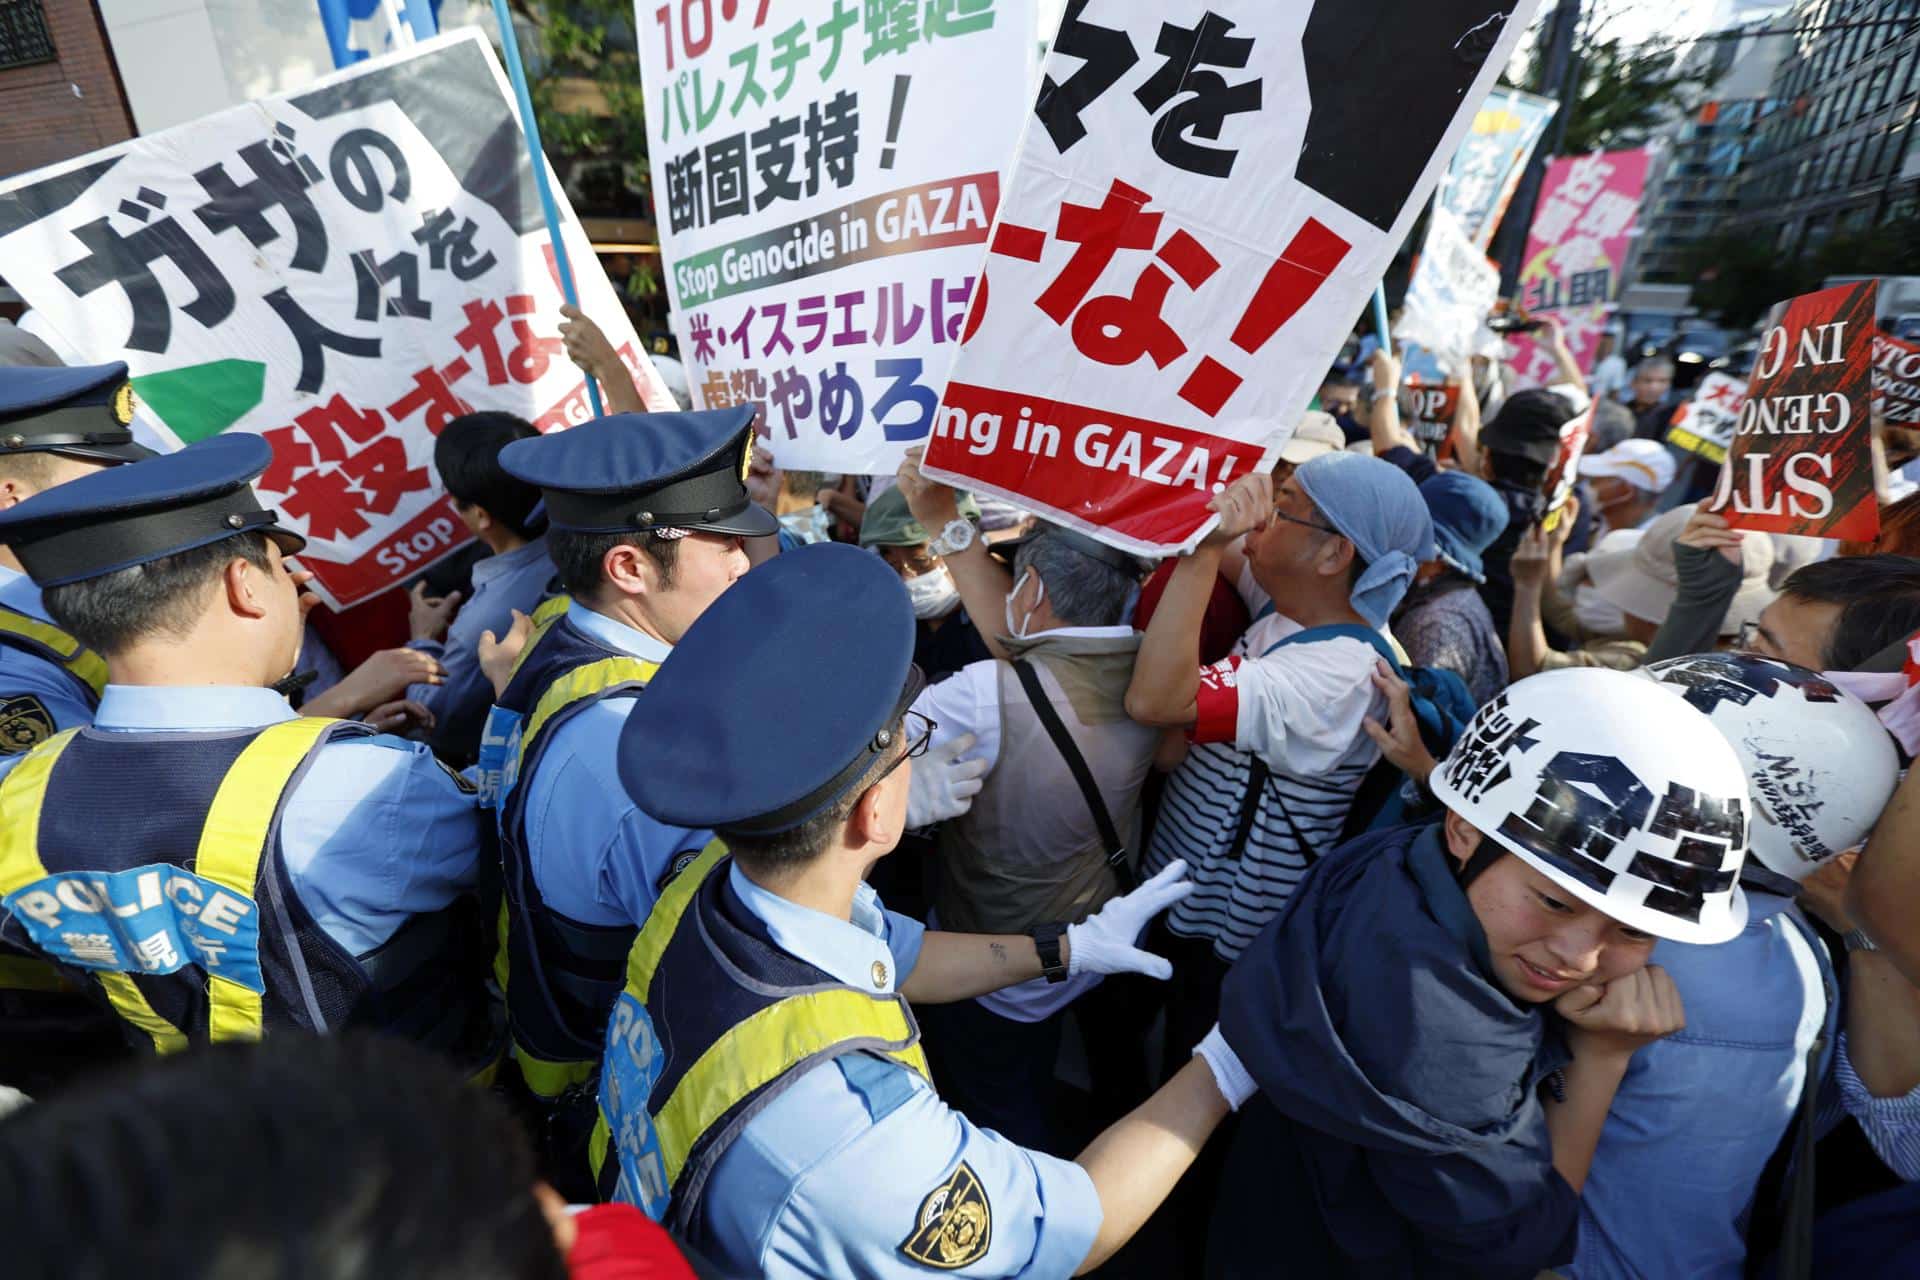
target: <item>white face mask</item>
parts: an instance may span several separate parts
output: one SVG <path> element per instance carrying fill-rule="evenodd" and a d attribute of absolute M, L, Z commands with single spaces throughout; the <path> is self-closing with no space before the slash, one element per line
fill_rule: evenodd
<path fill-rule="evenodd" d="M 1017 625 L 1014 619 L 1013 601 L 1020 594 L 1032 572 L 1030 568 L 1023 572 L 1006 598 L 1004 605 L 1004 617 L 1008 636 L 1015 639 L 1028 639 L 1027 628 L 1035 611 L 1044 600 L 1045 588 L 1044 580 L 1038 580 L 1038 590 L 1033 606 L 1028 609 L 1024 618 Z"/>
<path fill-rule="evenodd" d="M 951 574 L 944 566 L 904 581 L 917 619 L 926 620 L 942 617 L 952 611 L 959 603 L 959 593 Z"/>

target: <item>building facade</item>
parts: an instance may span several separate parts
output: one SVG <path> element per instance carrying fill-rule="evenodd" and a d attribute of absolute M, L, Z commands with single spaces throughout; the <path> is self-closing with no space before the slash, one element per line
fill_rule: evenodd
<path fill-rule="evenodd" d="M 0 174 L 16 173 L 83 154 L 134 136 L 134 125 L 108 41 L 94 5 L 87 0 L 0 0 Z"/>
<path fill-rule="evenodd" d="M 1916 108 L 1920 101 L 1920 0 L 1801 0 L 1778 26 L 1830 28 L 1772 40 L 1786 47 L 1773 71 L 1769 96 L 1774 106 L 1755 127 L 1726 229 L 1761 237 L 1785 258 L 1797 257 L 1835 235 L 1857 232 L 1920 211 L 1920 150 L 1912 145 Z"/>

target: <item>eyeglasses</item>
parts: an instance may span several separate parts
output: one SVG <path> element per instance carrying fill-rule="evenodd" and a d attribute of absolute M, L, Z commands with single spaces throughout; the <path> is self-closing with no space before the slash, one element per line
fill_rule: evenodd
<path fill-rule="evenodd" d="M 930 748 L 932 736 L 938 726 L 937 722 L 920 713 L 908 710 L 903 717 L 902 734 L 908 744 L 906 751 L 896 758 L 874 781 L 876 785 L 907 760 L 924 756 Z"/>
<path fill-rule="evenodd" d="M 1310 520 L 1295 516 L 1275 507 L 1272 513 L 1273 517 L 1280 520 L 1336 535 L 1339 531 L 1329 526 L 1320 524 Z"/>

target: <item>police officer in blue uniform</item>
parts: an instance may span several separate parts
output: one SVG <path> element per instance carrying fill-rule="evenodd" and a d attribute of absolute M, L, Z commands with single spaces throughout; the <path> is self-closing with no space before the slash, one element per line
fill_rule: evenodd
<path fill-rule="evenodd" d="M 151 451 L 135 442 L 131 430 L 133 398 L 125 363 L 98 366 L 47 368 L 0 368 L 0 510 L 10 508 L 35 494 L 101 469 L 153 456 Z M 0 755 L 20 754 L 57 731 L 88 723 L 106 679 L 105 663 L 63 631 L 45 614 L 39 591 L 10 550 L 0 544 Z"/>
<path fill-rule="evenodd" d="M 914 616 L 904 586 L 881 559 L 847 546 L 817 545 L 786 553 L 747 576 L 694 623 L 628 718 L 620 740 L 620 777 L 642 807 L 666 821 L 718 829 L 728 850 L 709 849 L 667 887 L 629 956 L 628 981 L 610 1019 L 593 1149 L 603 1190 L 649 1209 L 729 1273 L 771 1277 L 893 1277 L 952 1270 L 975 1276 L 1062 1276 L 1100 1264 L 1151 1214 L 1229 1107 L 1210 1065 L 1199 1059 L 1071 1162 L 1017 1146 L 944 1105 L 930 1082 L 909 1003 L 962 1000 L 1020 981 L 1082 972 L 1169 974 L 1167 963 L 1133 946 L 1149 919 L 1188 891 L 1180 863 L 1080 924 L 1006 937 L 937 932 L 884 909 L 862 875 L 901 838 L 913 765 L 933 728 L 908 710 L 923 681 L 913 664 Z"/>
<path fill-rule="evenodd" d="M 504 977 L 515 1061 L 542 1110 L 586 1082 L 599 1055 L 608 1010 L 620 989 L 625 955 L 663 883 L 712 839 L 700 825 L 661 822 L 633 803 L 619 784 L 614 760 L 620 731 L 644 687 L 695 618 L 749 569 L 746 541 L 775 534 L 778 522 L 749 499 L 743 483 L 751 457 L 752 409 L 709 412 L 611 415 L 561 433 L 512 442 L 499 455 L 503 470 L 542 491 L 549 523 L 547 547 L 571 603 L 549 620 L 523 652 L 490 720 L 486 738 L 504 744 L 499 824 L 505 894 Z M 555 1176 L 577 1169 L 585 1128 L 559 1125 L 549 1138 Z M 580 1118 L 591 1123 L 591 1097 L 585 1096 Z"/>
<path fill-rule="evenodd" d="M 0 511 L 40 492 L 99 469 L 152 456 L 131 434 L 133 400 L 125 365 L 0 368 Z M 23 753 L 57 731 L 89 723 L 106 679 L 105 663 L 47 617 L 37 588 L 10 551 L 0 544 L 0 758 Z M 95 1008 L 83 989 L 63 978 L 49 963 L 0 940 L 0 1083 L 38 1094 L 60 1086 L 88 1064 L 111 1060 L 120 1046 L 116 1022 Z"/>
<path fill-rule="evenodd" d="M 88 984 L 119 1018 L 134 1048 L 160 1052 L 281 1031 L 372 1027 L 426 1044 L 479 1071 L 497 1051 L 475 915 L 468 907 L 484 826 L 473 792 L 421 747 L 353 723 L 297 716 L 272 687 L 296 661 L 302 613 L 285 559 L 305 542 L 260 506 L 249 483 L 270 463 L 271 447 L 257 435 L 221 435 L 179 452 L 80 477 L 0 513 L 0 540 L 22 560 L 55 623 L 103 658 L 109 674 L 91 727 L 65 730 L 0 765 L 0 938 L 33 948 Z"/>

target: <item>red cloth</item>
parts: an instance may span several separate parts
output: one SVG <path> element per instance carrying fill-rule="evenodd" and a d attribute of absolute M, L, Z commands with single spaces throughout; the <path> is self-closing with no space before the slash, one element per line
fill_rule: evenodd
<path fill-rule="evenodd" d="M 566 1260 L 571 1280 L 696 1280 L 696 1275 L 665 1230 L 631 1204 L 601 1204 L 574 1216 L 578 1234 Z"/>
<path fill-rule="evenodd" d="M 377 651 L 406 645 L 410 637 L 409 617 L 411 605 L 406 590 L 393 589 L 342 612 L 335 612 L 323 604 L 315 605 L 307 618 L 339 662 L 343 672 L 350 672 Z"/>
<path fill-rule="evenodd" d="M 1222 576 L 1217 575 L 1202 621 L 1198 665 L 1209 665 L 1228 656 L 1234 644 L 1252 622 L 1250 611 L 1236 589 Z M 1160 566 L 1141 589 L 1134 625 L 1144 631 L 1167 586 L 1177 560 L 1170 558 Z"/>

